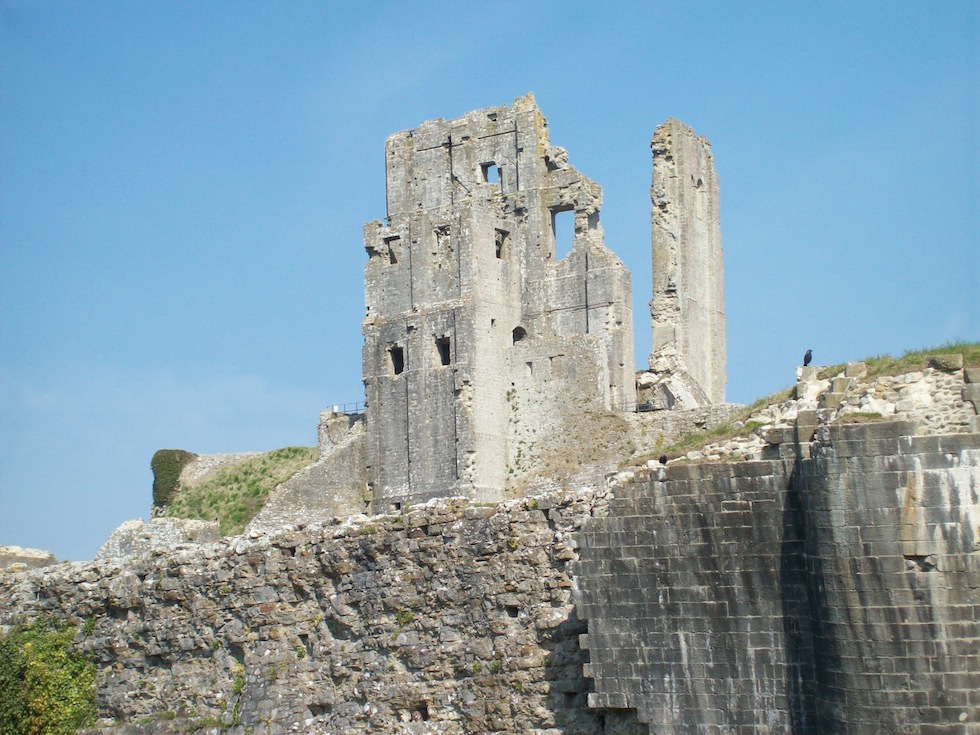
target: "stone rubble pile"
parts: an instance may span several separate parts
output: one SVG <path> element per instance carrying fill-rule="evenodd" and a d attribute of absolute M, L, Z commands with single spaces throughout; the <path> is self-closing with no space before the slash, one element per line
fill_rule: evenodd
<path fill-rule="evenodd" d="M 826 378 L 819 377 L 822 368 L 815 366 L 800 368 L 794 398 L 762 407 L 748 416 L 743 424 L 754 427 L 748 435 L 730 438 L 687 453 L 682 459 L 689 461 L 720 461 L 789 458 L 795 456 L 797 429 L 802 423 L 806 434 L 799 439 L 808 442 L 816 426 L 861 418 L 913 421 L 919 435 L 936 435 L 980 431 L 980 368 L 964 368 L 961 355 L 936 355 L 926 369 L 867 379 L 865 363 L 850 363 L 836 375 Z M 625 470 L 608 478 L 609 485 L 616 486 L 632 480 L 636 470 Z M 661 465 L 654 459 L 646 463 L 647 469 L 655 469 Z"/>

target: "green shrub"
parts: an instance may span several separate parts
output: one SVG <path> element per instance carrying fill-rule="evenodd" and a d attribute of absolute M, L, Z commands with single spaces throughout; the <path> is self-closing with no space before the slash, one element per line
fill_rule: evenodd
<path fill-rule="evenodd" d="M 197 455 L 184 450 L 174 449 L 161 449 L 154 454 L 151 460 L 151 468 L 154 474 L 153 491 L 153 503 L 159 506 L 164 506 L 170 502 L 178 488 L 180 473 L 185 466 L 195 459 Z"/>
<path fill-rule="evenodd" d="M 58 625 L 49 620 L 39 620 L 27 626 L 14 626 L 0 642 L 0 732 L 27 735 L 66 735 L 76 733 L 79 728 L 93 724 L 96 718 L 94 683 L 96 670 L 94 664 L 82 656 L 70 650 L 77 628 L 69 625 Z"/>

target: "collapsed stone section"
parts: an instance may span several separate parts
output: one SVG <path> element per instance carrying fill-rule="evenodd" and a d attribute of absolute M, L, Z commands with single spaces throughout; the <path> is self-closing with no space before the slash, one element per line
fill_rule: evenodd
<path fill-rule="evenodd" d="M 367 466 L 375 510 L 395 509 L 434 497 L 460 495 L 487 500 L 501 499 L 514 471 L 514 445 L 527 440 L 526 419 L 514 408 L 521 393 L 535 394 L 539 412 L 551 414 L 553 432 L 567 431 L 575 420 L 562 406 L 573 400 L 577 413 L 635 402 L 630 274 L 604 243 L 599 218 L 601 188 L 569 165 L 566 151 L 549 143 L 546 121 L 530 95 L 505 106 L 477 110 L 453 121 L 435 120 L 392 136 L 386 141 L 387 223 L 370 222 L 363 231 L 366 251 L 363 368 L 367 408 Z M 574 234 L 569 255 L 559 260 L 556 233 L 563 212 L 573 212 Z"/>
<path fill-rule="evenodd" d="M 670 118 L 656 130 L 651 143 L 654 169 L 651 189 L 652 215 L 652 338 L 651 371 L 673 380 L 663 383 L 660 392 L 667 394 L 664 401 L 653 398 L 658 407 L 673 408 L 675 399 L 688 409 L 701 403 L 724 403 L 726 378 L 726 321 L 724 307 L 724 273 L 720 226 L 718 177 L 715 172 L 710 143 L 681 122 Z"/>

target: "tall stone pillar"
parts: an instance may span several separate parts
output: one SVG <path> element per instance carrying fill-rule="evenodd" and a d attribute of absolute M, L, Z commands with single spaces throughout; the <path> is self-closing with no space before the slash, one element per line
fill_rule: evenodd
<path fill-rule="evenodd" d="M 651 145 L 653 157 L 652 204 L 652 243 L 653 297 L 650 303 L 652 322 L 651 370 L 665 363 L 673 369 L 685 370 L 698 384 L 710 403 L 724 403 L 726 379 L 726 321 L 724 308 L 723 259 L 720 230 L 718 181 L 709 142 L 679 121 L 670 118 L 656 130 Z"/>

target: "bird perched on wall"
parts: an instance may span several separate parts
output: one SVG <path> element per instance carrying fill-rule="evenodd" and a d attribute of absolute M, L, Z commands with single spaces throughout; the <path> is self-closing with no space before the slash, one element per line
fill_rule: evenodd
<path fill-rule="evenodd" d="M 668 458 L 666 454 L 662 454 L 659 458 L 659 461 L 661 465 L 666 465 L 668 462 Z"/>
<path fill-rule="evenodd" d="M 808 349 L 805 354 L 803 360 L 803 367 L 809 366 L 811 362 L 812 358 L 812 349 Z"/>

